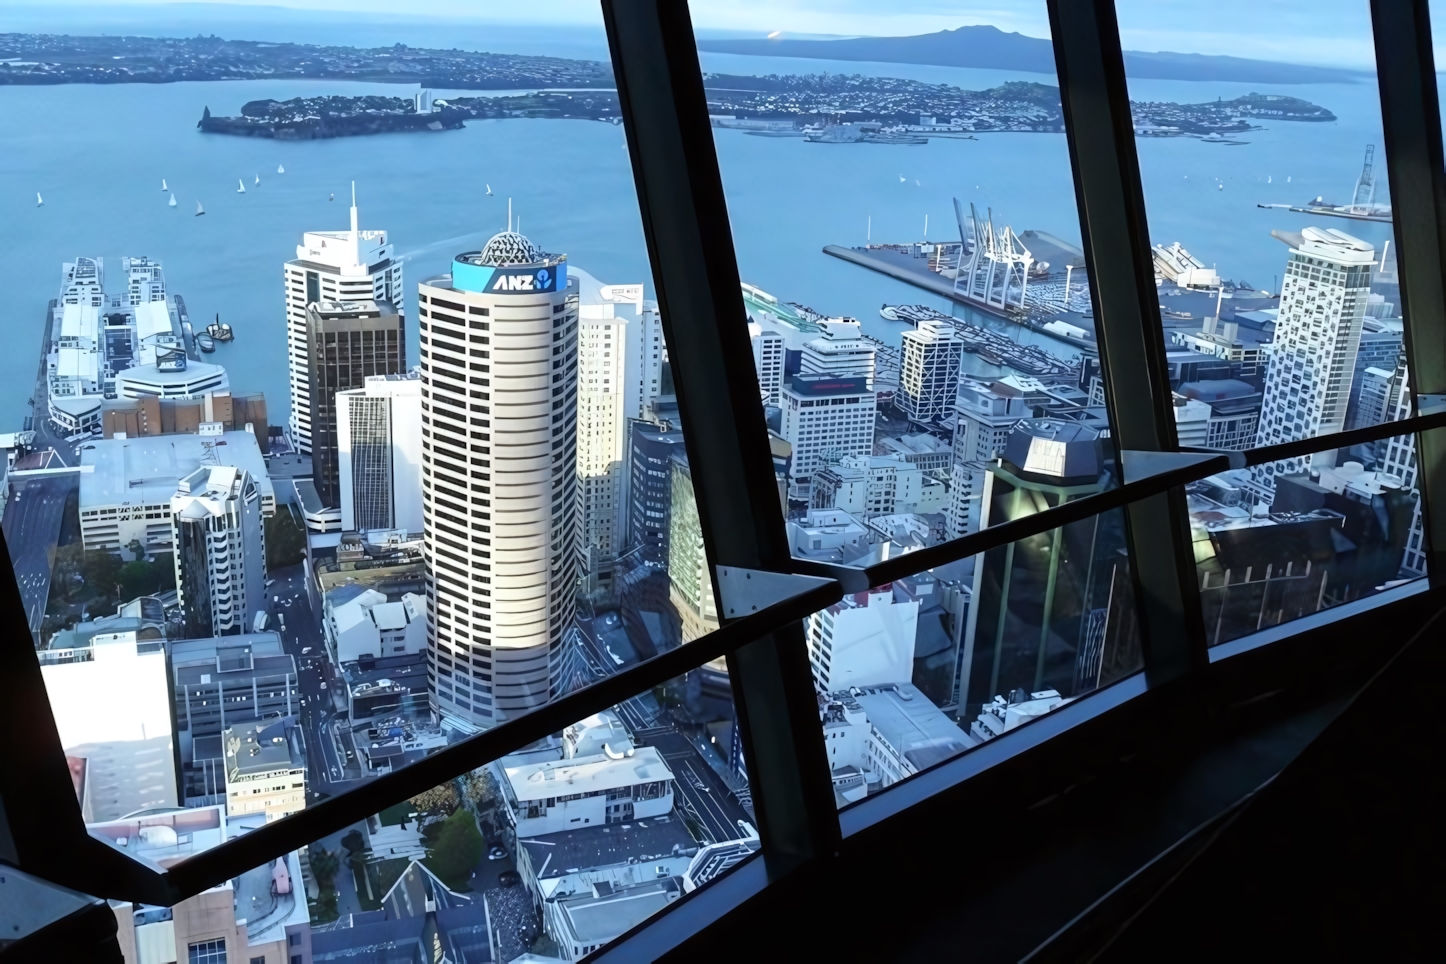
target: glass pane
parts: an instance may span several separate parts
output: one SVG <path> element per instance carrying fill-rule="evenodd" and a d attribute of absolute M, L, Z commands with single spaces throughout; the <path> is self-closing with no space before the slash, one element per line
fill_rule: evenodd
<path fill-rule="evenodd" d="M 1027 420 L 1040 448 L 1089 454 L 1085 462 L 1056 463 L 1053 474 L 1072 485 L 1105 486 L 1115 481 L 1104 468 L 1108 428 L 1079 223 L 1044 3 L 1014 5 L 1007 11 L 968 2 L 940 12 L 927 5 L 869 13 L 852 4 L 826 3 L 785 10 L 701 1 L 691 5 L 743 286 L 760 388 L 792 520 L 815 510 L 840 510 L 862 527 L 918 546 L 971 533 L 988 523 L 978 506 L 988 464 L 1002 455 L 1013 426 Z"/>
<path fill-rule="evenodd" d="M 1341 0 L 1309 9 L 1280 0 L 1228 6 L 1229 32 L 1200 30 L 1179 18 L 1176 6 L 1121 0 L 1118 12 L 1136 128 L 1136 141 L 1154 250 L 1154 263 L 1181 445 L 1239 449 L 1282 443 L 1377 424 L 1390 416 L 1380 405 L 1381 385 L 1397 371 L 1403 336 L 1369 7 L 1363 0 Z M 1254 474 L 1268 490 L 1274 469 L 1265 465 Z"/>
<path fill-rule="evenodd" d="M 399 935 L 396 921 L 408 919 L 419 934 L 427 918 L 421 896 L 436 904 L 442 943 L 486 948 L 490 936 L 499 958 L 451 956 L 451 960 L 514 960 L 528 952 L 550 959 L 577 960 L 750 856 L 760 847 L 730 725 L 714 723 L 710 703 L 728 696 L 711 689 L 707 675 L 691 673 L 577 723 L 525 749 L 387 809 L 332 842 L 342 857 L 341 900 L 363 912 L 313 936 L 313 960 L 349 959 L 367 948 L 403 948 L 416 934 Z"/>
<path fill-rule="evenodd" d="M 254 960 L 293 961 L 298 953 L 306 961 L 312 946 L 312 929 L 356 909 L 353 892 L 346 887 L 334 841 L 324 840 L 265 862 L 217 886 L 167 907 L 111 900 L 121 946 L 142 960 L 221 962 Z M 164 869 L 228 841 L 235 840 L 265 823 L 268 816 L 260 812 L 240 816 L 229 814 L 225 803 L 181 809 L 162 808 L 88 824 L 89 832 L 143 863 Z"/>
<path fill-rule="evenodd" d="M 1142 668 L 1142 660 L 1121 511 L 1112 511 L 848 598 L 808 618 L 808 644 L 838 805 L 851 803 L 978 745 Z M 983 495 L 984 510 L 993 524 L 1026 516 L 1065 500 L 1058 490 L 1007 464 L 989 467 Z M 791 525 L 795 538 L 812 536 Z"/>
<path fill-rule="evenodd" d="M 1425 576 L 1426 552 L 1416 477 L 1415 436 L 1404 435 L 1350 448 L 1320 452 L 1307 460 L 1278 462 L 1269 498 L 1249 470 L 1230 470 L 1186 487 L 1198 577 L 1208 641 L 1213 646 Z M 1405 394 L 1392 405 L 1395 419 L 1409 415 L 1410 399 Z"/>
<path fill-rule="evenodd" d="M 305 789 L 245 802 L 274 817 L 347 789 L 706 631 L 717 623 L 703 544 L 685 509 L 676 540 L 670 507 L 692 503 L 692 489 L 598 7 L 579 8 L 540 30 L 424 3 L 418 12 L 451 19 L 409 23 L 359 12 L 342 25 L 287 8 L 190 10 L 162 26 L 136 9 L 90 9 L 55 19 L 35 12 L 0 43 L 0 59 L 38 83 L 0 84 L 0 173 L 25 191 L 5 201 L 0 252 L 11 269 L 21 336 L 0 403 L 8 411 L 9 499 L 3 525 L 66 748 L 81 771 L 116 773 L 120 792 L 89 797 L 89 819 L 115 819 L 142 807 L 225 804 L 254 773 L 303 769 Z M 187 83 L 150 82 L 180 57 L 188 64 Z M 64 118 L 93 115 L 85 133 Z"/>

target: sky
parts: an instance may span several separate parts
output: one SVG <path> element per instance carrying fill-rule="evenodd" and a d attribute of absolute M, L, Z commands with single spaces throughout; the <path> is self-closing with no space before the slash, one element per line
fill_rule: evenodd
<path fill-rule="evenodd" d="M 1302 63 L 1369 68 L 1373 63 L 1367 0 L 1122 0 L 1117 4 L 1125 49 L 1220 54 Z M 213 18 L 231 31 L 262 20 L 328 19 L 340 15 L 416 25 L 445 20 L 514 26 L 601 28 L 598 0 L 549 0 L 525 5 L 501 0 L 410 0 L 402 6 L 395 0 L 190 0 L 184 3 L 139 0 L 0 0 L 0 30 L 57 30 L 57 21 L 73 26 L 66 32 L 126 30 L 141 33 L 157 14 L 199 23 Z M 794 37 L 918 34 L 982 23 L 1040 38 L 1049 35 L 1044 0 L 911 0 L 903 5 L 880 0 L 694 0 L 690 7 L 697 33 L 760 36 L 775 32 Z"/>

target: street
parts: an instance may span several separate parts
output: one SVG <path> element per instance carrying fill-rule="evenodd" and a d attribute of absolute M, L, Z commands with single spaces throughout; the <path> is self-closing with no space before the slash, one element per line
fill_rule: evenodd
<path fill-rule="evenodd" d="M 3 519 L 3 529 L 32 636 L 38 640 L 48 601 L 54 552 L 61 530 L 67 495 L 78 487 L 78 476 L 68 475 L 12 480 L 13 493 Z"/>

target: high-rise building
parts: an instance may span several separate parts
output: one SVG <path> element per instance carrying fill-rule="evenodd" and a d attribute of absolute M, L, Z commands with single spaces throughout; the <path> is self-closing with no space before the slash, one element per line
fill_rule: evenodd
<path fill-rule="evenodd" d="M 300 453 L 311 453 L 312 439 L 307 306 L 324 301 L 388 302 L 398 315 L 405 316 L 402 263 L 394 259 L 394 252 L 385 231 L 360 229 L 354 192 L 349 231 L 306 232 L 293 260 L 286 262 L 283 269 L 287 311 L 288 355 L 291 392 L 290 434 Z"/>
<path fill-rule="evenodd" d="M 681 620 L 681 637 L 684 642 L 694 640 L 719 627 L 717 609 L 688 458 L 685 452 L 679 451 L 673 454 L 670 464 L 671 505 L 667 557 L 667 567 L 670 584 L 670 599 Z"/>
<path fill-rule="evenodd" d="M 343 531 L 402 530 L 411 533 L 423 532 L 422 479 L 422 385 L 419 371 L 367 376 L 362 387 L 335 393 L 337 439 L 338 491 Z"/>
<path fill-rule="evenodd" d="M 892 585 L 847 595 L 839 602 L 809 616 L 806 625 L 810 664 L 816 689 L 821 694 L 846 692 L 849 688 L 911 682 L 920 605 L 917 600 L 897 597 Z"/>
<path fill-rule="evenodd" d="M 98 308 L 105 305 L 103 258 L 78 257 L 75 262 L 64 263 L 62 286 L 59 299 L 61 305 L 79 305 Z"/>
<path fill-rule="evenodd" d="M 962 378 L 956 400 L 957 422 L 953 444 L 953 463 L 951 467 L 950 506 L 946 513 L 947 538 L 954 539 L 979 531 L 981 523 L 980 505 L 986 464 L 999 456 L 1014 425 L 1030 413 L 1024 393 L 1016 387 L 1001 381 L 986 384 Z"/>
<path fill-rule="evenodd" d="M 920 321 L 916 329 L 902 333 L 902 367 L 900 377 L 899 407 L 910 420 L 921 423 L 941 421 L 951 413 L 958 391 L 960 366 L 963 352 L 963 344 L 951 325 L 934 319 Z"/>
<path fill-rule="evenodd" d="M 190 638 L 246 633 L 253 615 L 264 610 L 266 577 L 261 490 L 247 471 L 230 466 L 204 465 L 180 480 L 177 492 L 170 501 L 177 589 L 184 618 L 184 634 Z"/>
<path fill-rule="evenodd" d="M 610 585 L 614 560 L 625 548 L 628 420 L 644 418 L 649 403 L 659 392 L 662 361 L 661 327 L 655 303 L 644 302 L 642 284 L 604 285 L 585 272 L 575 269 L 570 273 L 578 288 L 577 450 L 579 546 L 585 574 L 603 584 Z"/>
<path fill-rule="evenodd" d="M 565 667 L 563 636 L 573 618 L 577 563 L 576 481 L 577 297 L 567 278 L 565 256 L 542 253 L 524 236 L 508 230 L 491 238 L 481 251 L 457 255 L 449 272 L 420 284 L 418 310 L 421 333 L 424 546 L 428 570 L 428 638 L 436 708 L 450 725 L 465 731 L 489 726 L 531 711 L 549 701 Z"/>
<path fill-rule="evenodd" d="M 1290 246 L 1274 337 L 1270 349 L 1256 447 L 1330 435 L 1344 428 L 1374 258 L 1374 247 L 1335 228 L 1306 227 L 1299 234 L 1277 231 L 1271 233 Z M 1332 464 L 1333 452 L 1258 466 L 1251 475 L 1259 495 L 1273 494 L 1275 475 L 1297 474 L 1308 469 L 1313 460 Z"/>
<path fill-rule="evenodd" d="M 1118 646 L 1131 640 L 1109 616 L 1120 582 L 1128 583 L 1121 526 L 1106 515 L 1066 525 L 1049 533 L 985 552 L 976 561 L 956 685 L 961 718 L 971 716 L 992 699 L 1020 687 L 1030 694 L 1051 687 L 1071 696 L 1081 687 L 1093 688 L 1122 659 Z M 980 515 L 987 525 L 995 525 L 1100 492 L 1107 482 L 1102 439 L 1096 429 L 1060 419 L 1030 418 L 1019 421 L 984 476 Z"/>
<path fill-rule="evenodd" d="M 1178 441 L 1179 445 L 1189 447 L 1206 447 L 1209 438 L 1212 409 L 1208 403 L 1176 393 L 1173 396 L 1173 407 Z"/>
<path fill-rule="evenodd" d="M 322 505 L 333 510 L 340 526 L 340 482 L 337 393 L 364 388 L 367 377 L 400 374 L 406 369 L 404 320 L 388 302 L 354 301 L 321 301 L 307 306 L 307 369 L 314 484 Z"/>
<path fill-rule="evenodd" d="M 787 340 L 784 335 L 774 330 L 764 328 L 758 322 L 749 322 L 750 340 L 763 403 L 770 405 L 781 405 L 782 387 L 785 371 L 785 361 Z"/>
<path fill-rule="evenodd" d="M 1420 577 L 1425 575 L 1427 566 L 1422 513 L 1422 502 L 1417 486 L 1417 464 L 1414 434 L 1407 434 L 1376 442 L 1376 452 L 1380 459 L 1380 473 L 1400 479 L 1402 490 L 1413 493 L 1414 505 L 1401 568 L 1403 577 Z M 1390 420 L 1399 421 L 1413 416 L 1413 404 L 1409 386 L 1409 372 L 1403 363 L 1399 370 L 1399 378 Z"/>
<path fill-rule="evenodd" d="M 806 501 L 809 497 L 812 474 L 831 462 L 846 456 L 868 455 L 872 450 L 877 397 L 869 388 L 867 375 L 800 374 L 788 376 L 783 393 L 782 437 L 792 445 L 792 459 L 789 472 L 789 499 Z"/>
<path fill-rule="evenodd" d="M 629 459 L 630 476 L 628 490 L 628 540 L 630 546 L 640 547 L 645 560 L 651 562 L 665 562 L 668 555 L 672 494 L 671 462 L 673 455 L 684 451 L 683 433 L 638 420 L 630 424 L 631 449 Z"/>

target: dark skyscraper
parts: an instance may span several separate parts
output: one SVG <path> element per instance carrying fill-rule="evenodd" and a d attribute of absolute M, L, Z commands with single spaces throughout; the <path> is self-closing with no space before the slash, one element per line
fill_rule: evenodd
<path fill-rule="evenodd" d="M 340 507 L 340 473 L 338 461 L 337 392 L 363 388 L 366 376 L 399 374 L 406 368 L 404 321 L 389 302 L 355 301 L 341 302 L 323 301 L 307 307 L 308 347 L 308 368 L 314 484 L 323 506 Z"/>

